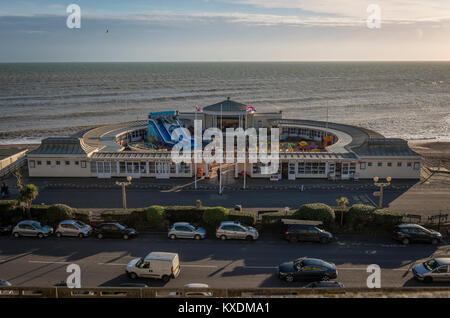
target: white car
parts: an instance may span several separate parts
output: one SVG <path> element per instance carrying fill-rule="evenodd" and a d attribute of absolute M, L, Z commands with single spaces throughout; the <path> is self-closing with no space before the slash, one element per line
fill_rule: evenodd
<path fill-rule="evenodd" d="M 171 278 L 175 278 L 179 276 L 180 270 L 179 257 L 177 253 L 159 252 L 151 252 L 144 258 L 136 258 L 129 262 L 126 266 L 126 272 L 129 277 L 133 279 L 140 277 L 144 278 L 148 278 L 161 279 L 165 282 L 168 282 Z"/>
<path fill-rule="evenodd" d="M 426 283 L 430 283 L 435 281 L 446 282 L 450 283 L 450 258 L 434 258 L 421 263 L 415 265 L 412 269 L 413 275 L 414 273 L 415 278 Z"/>
<path fill-rule="evenodd" d="M 184 297 L 212 297 L 212 292 L 195 290 L 196 289 L 210 289 L 209 285 L 201 283 L 189 283 L 191 284 L 187 284 L 183 287 L 186 289 L 191 289 L 194 291 L 189 291 L 184 293 Z M 183 296 L 183 292 L 171 292 L 170 291 L 169 296 Z"/>
<path fill-rule="evenodd" d="M 59 237 L 65 236 L 78 237 L 82 238 L 91 235 L 92 231 L 92 227 L 80 221 L 76 220 L 65 220 L 61 222 L 60 222 L 56 228 L 55 233 L 56 236 Z"/>

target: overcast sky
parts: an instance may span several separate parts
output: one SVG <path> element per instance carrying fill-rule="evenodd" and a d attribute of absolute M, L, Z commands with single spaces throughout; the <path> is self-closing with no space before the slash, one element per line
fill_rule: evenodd
<path fill-rule="evenodd" d="M 48 0 L 0 0 L 0 62 L 125 61 L 299 61 L 344 60 L 450 60 L 450 0 L 121 0 L 72 0 L 68 1 Z M 66 25 L 66 7 L 73 2 L 81 7 L 81 29 L 69 29 Z M 368 4 L 377 4 L 381 9 L 381 29 L 371 29 L 366 26 Z"/>

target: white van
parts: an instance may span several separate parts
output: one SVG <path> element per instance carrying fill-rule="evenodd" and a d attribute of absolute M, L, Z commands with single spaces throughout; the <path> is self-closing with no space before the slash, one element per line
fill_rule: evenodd
<path fill-rule="evenodd" d="M 138 277 L 147 278 L 161 279 L 166 282 L 167 282 L 172 278 L 178 277 L 180 272 L 179 257 L 177 253 L 159 252 L 151 252 L 144 258 L 138 258 L 134 259 L 127 264 L 126 268 L 126 272 L 129 277 L 133 279 Z"/>

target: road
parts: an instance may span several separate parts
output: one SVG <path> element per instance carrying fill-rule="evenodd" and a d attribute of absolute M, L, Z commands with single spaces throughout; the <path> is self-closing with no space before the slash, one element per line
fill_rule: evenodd
<path fill-rule="evenodd" d="M 242 204 L 243 208 L 283 207 L 298 208 L 301 204 L 320 202 L 334 206 L 337 198 L 344 196 L 348 198 L 351 204 L 359 203 L 375 205 L 378 199 L 372 195 L 374 191 L 368 190 L 310 190 L 303 192 L 296 190 L 261 190 L 225 191 L 221 196 L 215 191 L 209 190 L 197 191 L 193 190 L 169 191 L 146 189 L 127 189 L 127 205 L 131 208 L 143 207 L 153 205 L 195 205 L 196 200 L 201 200 L 204 206 L 217 206 L 232 207 L 237 204 Z M 90 190 L 74 189 L 44 189 L 33 203 L 43 203 L 47 204 L 62 203 L 79 208 L 122 208 L 121 189 L 94 189 Z M 384 198 L 385 206 L 394 200 L 405 191 L 400 190 L 396 191 L 385 191 Z"/>
<path fill-rule="evenodd" d="M 122 283 L 132 281 L 124 274 L 125 264 L 133 258 L 144 256 L 151 251 L 179 252 L 181 265 L 181 273 L 179 277 L 167 283 L 145 279 L 138 280 L 152 287 L 181 287 L 188 283 L 205 283 L 214 288 L 300 287 L 306 284 L 302 282 L 287 283 L 278 279 L 275 273 L 278 264 L 304 256 L 321 258 L 336 263 L 338 270 L 338 281 L 343 283 L 346 287 L 365 287 L 368 274 L 366 270 L 368 265 L 377 264 L 382 268 L 381 287 L 396 287 L 423 286 L 423 284 L 414 280 L 410 270 L 411 266 L 417 262 L 433 256 L 450 256 L 450 246 L 445 243 L 437 246 L 425 244 L 403 246 L 386 238 L 377 238 L 348 236 L 338 237 L 336 241 L 326 245 L 315 243 L 288 243 L 276 237 L 262 235 L 259 240 L 254 242 L 240 241 L 221 241 L 210 238 L 201 241 L 183 240 L 172 241 L 167 238 L 165 233 L 141 234 L 137 239 L 127 241 L 110 239 L 98 240 L 92 237 L 83 239 L 65 238 L 60 239 L 53 237 L 44 239 L 0 237 L 0 279 L 5 279 L 17 286 L 52 286 L 67 279 L 66 267 L 73 262 L 81 267 L 81 279 L 83 287 L 110 286 L 118 286 Z M 435 283 L 430 286 L 446 286 L 441 283 Z"/>

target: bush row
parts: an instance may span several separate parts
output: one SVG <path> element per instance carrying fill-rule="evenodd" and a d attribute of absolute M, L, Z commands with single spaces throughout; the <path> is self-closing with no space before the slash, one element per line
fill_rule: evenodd
<path fill-rule="evenodd" d="M 246 225 L 253 226 L 255 223 L 254 215 L 248 213 L 232 211 L 222 207 L 196 207 L 186 206 L 188 207 L 172 206 L 165 207 L 159 206 L 152 206 L 147 208 L 104 212 L 101 215 L 105 221 L 117 221 L 136 228 L 141 229 L 145 228 L 157 230 L 165 230 L 171 224 L 178 222 L 188 222 L 197 226 L 202 226 L 208 229 L 215 229 L 222 221 L 229 220 L 238 221 Z"/>
<path fill-rule="evenodd" d="M 344 228 L 339 228 L 344 231 L 360 233 L 365 232 L 381 232 L 392 231 L 394 227 L 402 221 L 402 214 L 397 212 L 390 211 L 386 209 L 379 210 L 371 206 L 357 204 L 349 208 L 344 210 L 342 223 Z M 262 226 L 263 230 L 278 232 L 284 230 L 284 226 L 280 220 L 284 219 L 313 220 L 323 222 L 323 227 L 331 231 L 338 230 L 341 223 L 340 214 L 341 216 L 341 210 L 335 212 L 330 206 L 320 203 L 304 204 L 295 211 L 285 212 L 266 213 L 262 215 Z"/>
<path fill-rule="evenodd" d="M 17 205 L 17 201 L 13 200 L 4 200 L 0 202 L 0 223 L 5 224 L 15 224 L 24 219 L 32 219 L 51 226 L 56 226 L 60 221 L 68 219 L 77 219 L 86 223 L 91 223 L 91 212 L 79 209 L 72 208 L 66 205 L 61 204 L 47 205 L 32 205 L 29 211 L 26 210 L 22 207 Z"/>

